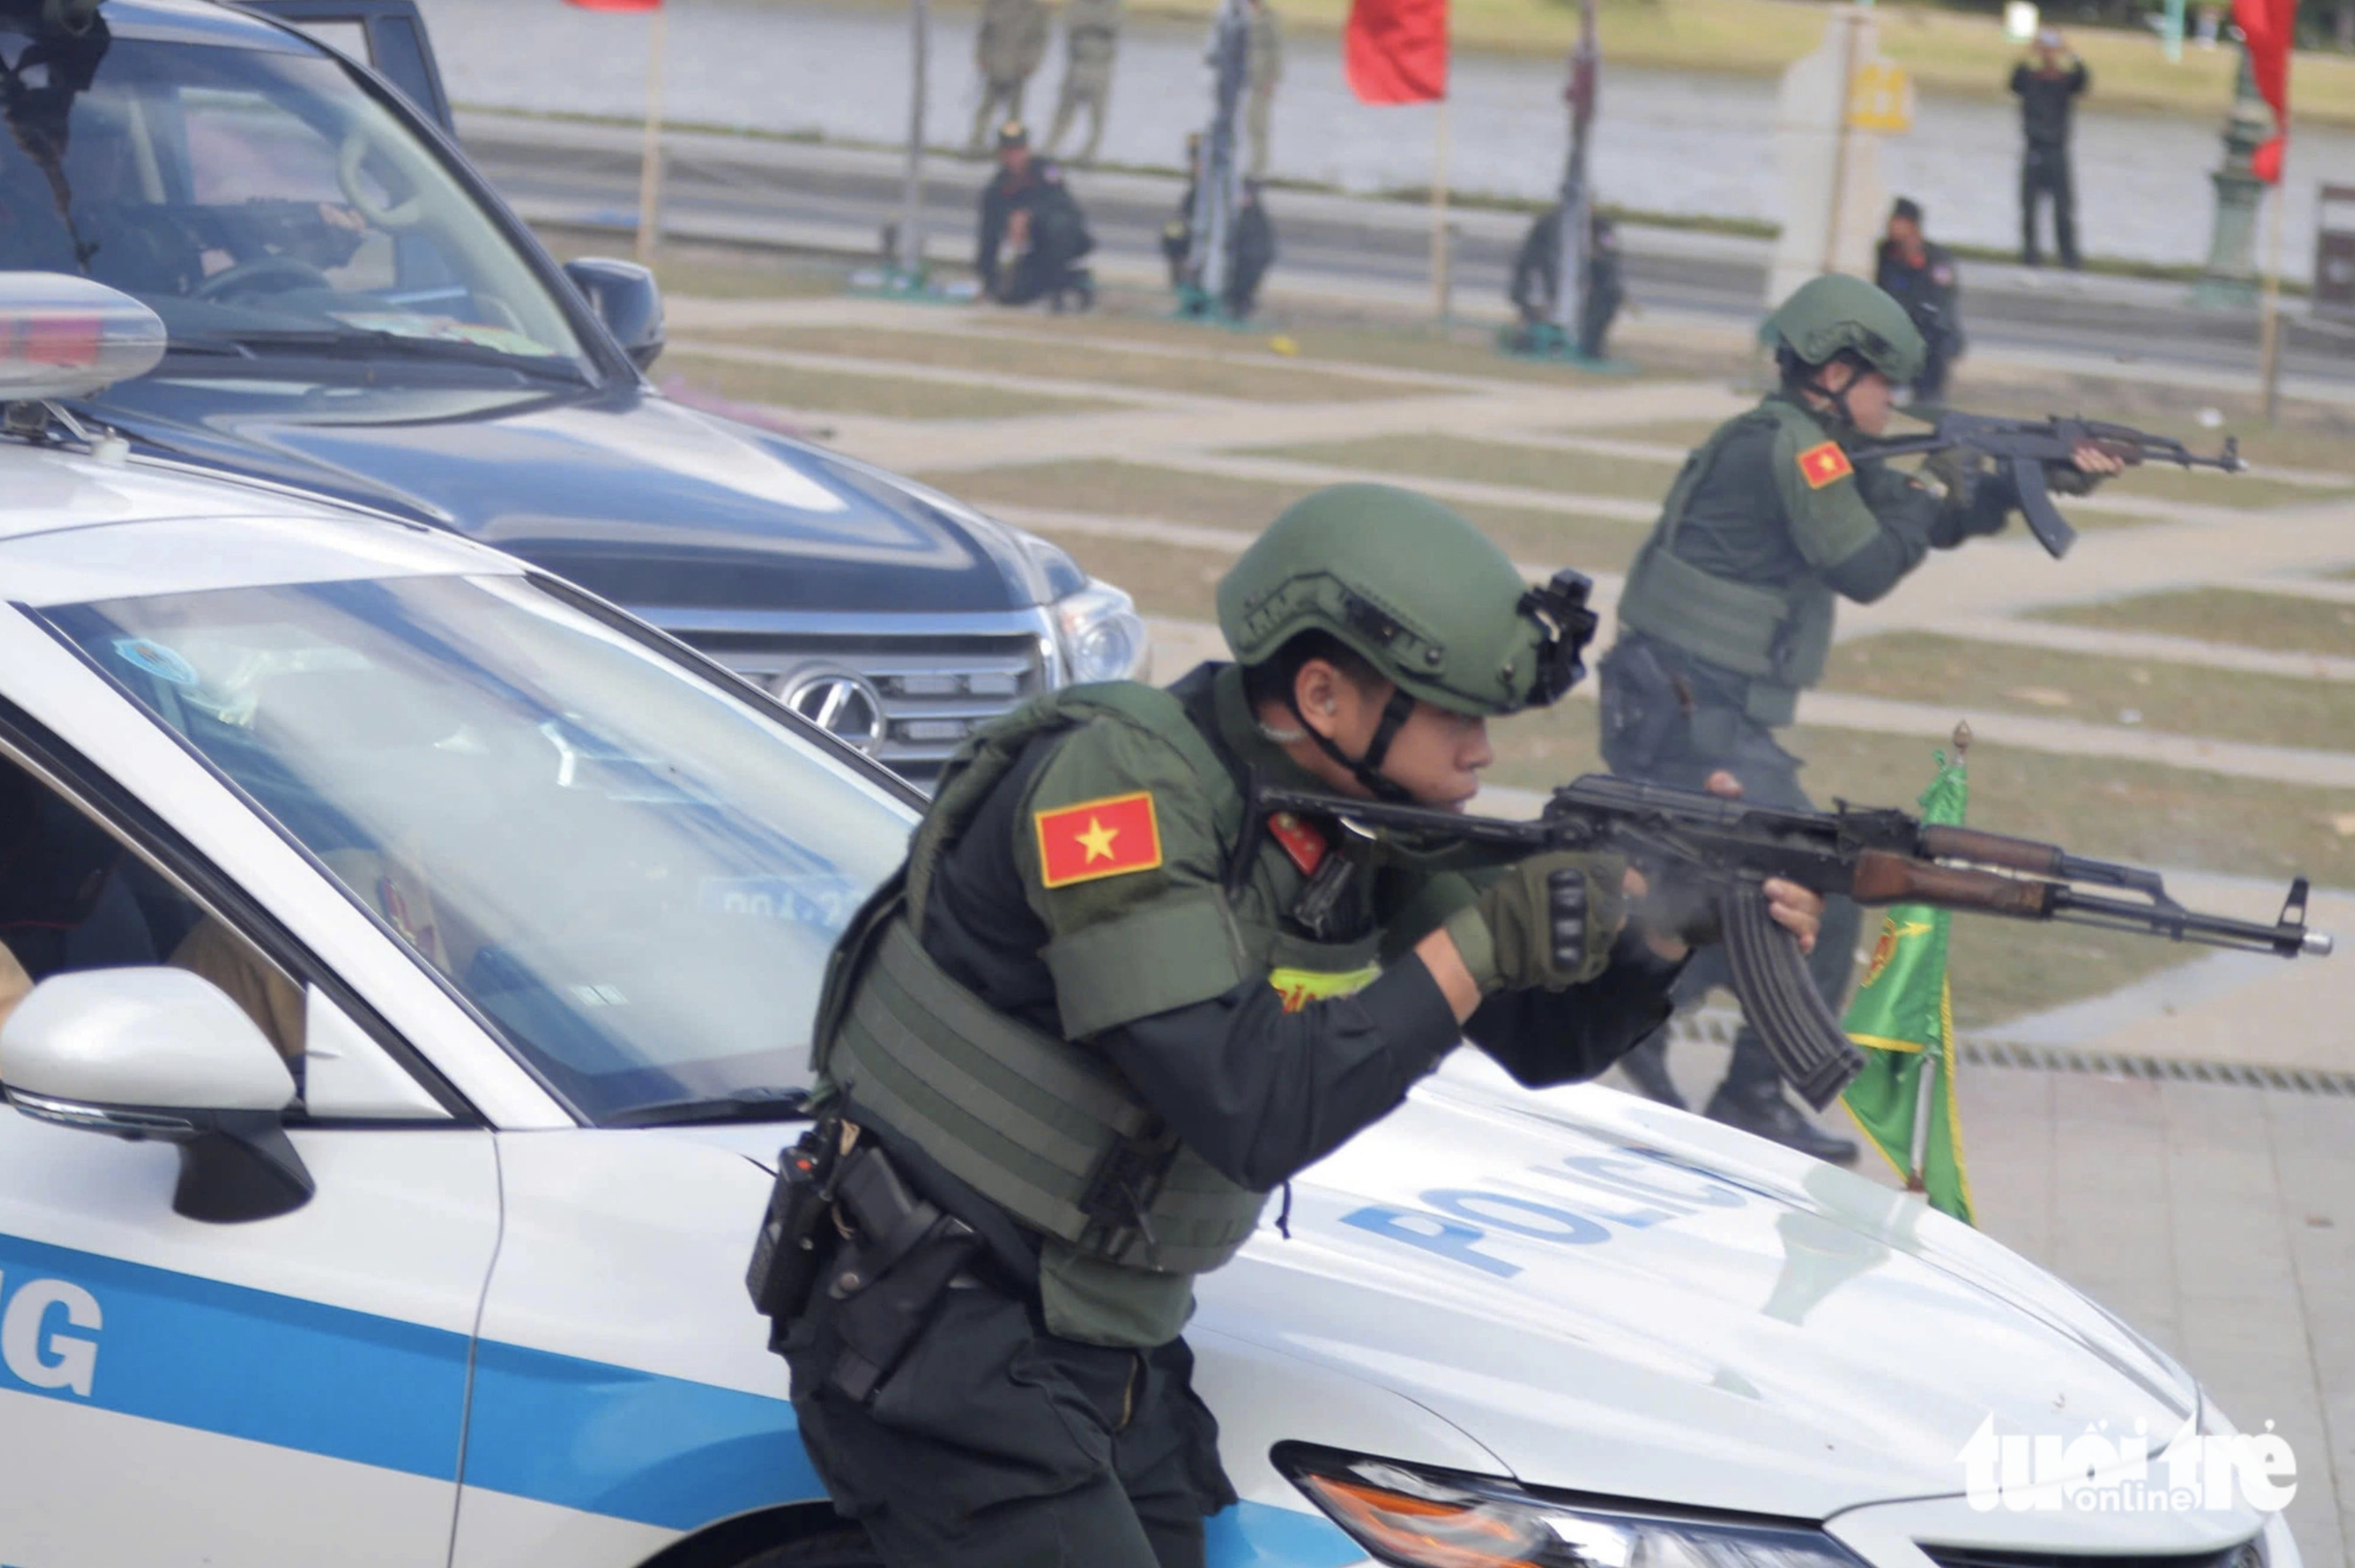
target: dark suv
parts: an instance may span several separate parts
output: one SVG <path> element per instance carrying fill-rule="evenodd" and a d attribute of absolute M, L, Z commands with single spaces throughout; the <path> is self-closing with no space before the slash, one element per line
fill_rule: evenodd
<path fill-rule="evenodd" d="M 1089 578 L 1063 551 L 902 477 L 665 398 L 642 374 L 663 347 L 662 306 L 650 274 L 625 261 L 554 262 L 457 148 L 422 26 L 407 0 L 265 0 L 240 9 L 193 0 L 0 0 L 0 268 L 80 273 L 139 297 L 165 319 L 171 348 L 155 373 L 73 406 L 75 415 L 116 428 L 144 451 L 327 493 L 483 540 L 583 584 L 719 657 L 885 763 L 924 783 L 976 722 L 1060 683 L 1128 676 L 1145 659 L 1144 630 L 1126 594 Z M 324 31 L 374 64 L 349 59 L 289 23 Z"/>

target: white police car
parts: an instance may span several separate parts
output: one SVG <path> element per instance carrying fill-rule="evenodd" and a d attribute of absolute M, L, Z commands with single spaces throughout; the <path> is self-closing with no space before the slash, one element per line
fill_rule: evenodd
<path fill-rule="evenodd" d="M 660 634 L 487 548 L 282 492 L 172 471 L 59 428 L 34 400 L 138 368 L 153 318 L 87 287 L 12 301 L 0 287 L 0 1054 L 12 1115 L 0 1117 L 0 1563 L 16 1568 L 186 1563 L 730 1565 L 851 1561 L 797 1442 L 783 1375 L 741 1282 L 781 1127 L 774 1093 L 799 1081 L 815 983 L 834 932 L 904 845 L 914 801 L 902 786 Z M 2242 1501 L 2178 1513 L 1984 1510 L 1964 1493 L 1972 1436 L 2216 1424 L 2186 1372 L 2084 1298 L 1990 1242 L 1860 1179 L 1599 1088 L 1534 1099 L 1445 1075 L 1297 1184 L 1287 1240 L 1270 1229 L 1207 1284 L 1192 1336 L 1243 1502 L 1211 1523 L 1217 1568 L 1516 1564 L 1642 1568 L 2048 1568 L 2077 1556 L 2298 1568 L 2286 1530 Z"/>

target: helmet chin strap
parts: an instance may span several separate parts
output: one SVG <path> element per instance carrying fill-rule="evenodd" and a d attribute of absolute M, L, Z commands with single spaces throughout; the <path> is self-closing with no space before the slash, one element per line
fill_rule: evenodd
<path fill-rule="evenodd" d="M 1415 701 L 1402 688 L 1394 687 L 1363 757 L 1353 759 L 1341 751 L 1333 740 L 1310 725 L 1299 706 L 1296 694 L 1287 694 L 1287 703 L 1308 738 L 1333 761 L 1348 770 L 1376 800 L 1393 804 L 1414 804 L 1414 798 L 1408 789 L 1379 770 L 1395 737 L 1412 714 Z"/>
<path fill-rule="evenodd" d="M 1849 381 L 1836 390 L 1823 385 L 1822 373 L 1832 362 L 1828 362 L 1825 366 L 1817 366 L 1814 376 L 1801 384 L 1803 388 L 1827 399 L 1840 420 L 1850 427 L 1855 427 L 1857 422 L 1849 406 L 1848 396 L 1861 376 L 1852 376 Z"/>

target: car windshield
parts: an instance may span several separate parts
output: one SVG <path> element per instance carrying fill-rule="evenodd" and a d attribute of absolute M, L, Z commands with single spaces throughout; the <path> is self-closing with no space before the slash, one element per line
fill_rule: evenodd
<path fill-rule="evenodd" d="M 481 376 L 500 371 L 583 380 L 583 349 L 554 298 L 495 223 L 417 136 L 328 57 L 107 36 L 101 23 L 80 40 L 33 35 L 31 20 L 0 16 L 0 104 L 9 134 L 0 138 L 0 268 L 76 272 L 136 296 L 164 317 L 176 355 L 212 374 L 259 362 L 282 377 L 290 359 L 308 361 L 306 379 L 336 379 L 332 362 L 364 356 L 412 367 L 410 375 Z"/>
<path fill-rule="evenodd" d="M 757 1100 L 807 1084 L 808 1035 L 826 957 L 851 914 L 903 853 L 913 814 L 891 793 L 778 718 L 523 578 L 488 576 L 396 577 L 123 599 L 51 609 L 50 622 L 251 798 L 503 1034 L 511 1050 L 591 1121 L 610 1121 L 683 1101 Z"/>

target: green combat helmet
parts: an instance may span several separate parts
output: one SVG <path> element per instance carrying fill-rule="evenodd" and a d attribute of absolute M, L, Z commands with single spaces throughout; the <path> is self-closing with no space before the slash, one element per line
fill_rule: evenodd
<path fill-rule="evenodd" d="M 1883 290 L 1860 279 L 1841 274 L 1827 274 L 1812 279 L 1793 292 L 1765 323 L 1765 336 L 1784 346 L 1806 366 L 1820 366 L 1850 350 L 1894 383 L 1910 383 L 1921 376 L 1926 358 L 1926 343 L 1902 306 Z"/>
<path fill-rule="evenodd" d="M 1263 663 L 1296 636 L 1322 630 L 1362 656 L 1398 689 L 1364 758 L 1348 759 L 1312 729 L 1310 736 L 1380 796 L 1397 789 L 1377 771 L 1391 740 L 1417 698 L 1467 716 L 1498 716 L 1556 700 L 1584 674 L 1581 655 L 1595 627 L 1584 576 L 1566 569 L 1543 588 L 1529 589 L 1509 559 L 1465 519 L 1426 496 L 1385 484 L 1347 483 L 1321 490 L 1284 510 L 1217 585 L 1220 628 L 1239 662 Z"/>

